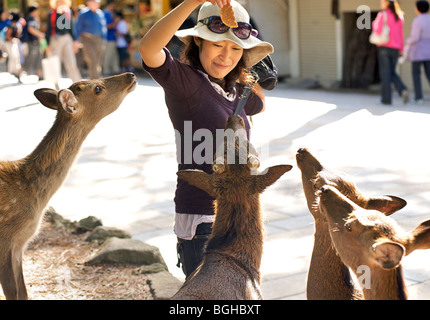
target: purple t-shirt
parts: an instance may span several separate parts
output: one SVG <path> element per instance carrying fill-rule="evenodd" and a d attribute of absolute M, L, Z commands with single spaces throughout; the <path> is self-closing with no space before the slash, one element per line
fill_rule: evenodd
<path fill-rule="evenodd" d="M 413 20 L 411 33 L 409 39 L 408 37 L 407 43 L 410 47 L 408 55 L 410 61 L 430 61 L 430 15 L 426 13 L 418 16 Z"/>
<path fill-rule="evenodd" d="M 165 99 L 171 121 L 175 130 L 179 170 L 192 169 L 199 169 L 211 174 L 212 170 L 213 156 L 216 150 L 216 129 L 224 129 L 226 119 L 233 114 L 239 102 L 240 96 L 243 90 L 243 85 L 237 84 L 238 93 L 232 102 L 217 92 L 204 74 L 191 66 L 180 62 L 173 57 L 165 47 L 166 61 L 160 68 L 151 68 L 142 63 L 144 68 L 151 76 L 165 90 Z M 177 213 L 210 215 L 214 215 L 213 204 L 214 198 L 200 189 L 190 185 L 185 181 L 178 178 L 174 201 Z M 201 146 L 204 141 L 192 141 L 199 136 L 194 134 L 200 129 L 209 129 L 213 135 L 213 151 L 211 155 L 206 155 L 211 161 L 199 164 L 193 155 L 195 150 L 204 156 L 208 149 Z M 247 133 L 249 139 L 250 125 L 245 115 L 253 115 L 261 112 L 263 106 L 262 101 L 257 95 L 251 94 L 241 115 L 245 122 Z"/>

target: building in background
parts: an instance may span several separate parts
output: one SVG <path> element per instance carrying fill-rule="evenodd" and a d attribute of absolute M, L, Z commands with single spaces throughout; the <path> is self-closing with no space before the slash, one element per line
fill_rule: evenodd
<path fill-rule="evenodd" d="M 248 10 L 258 25 L 266 40 L 274 44 L 275 50 L 273 57 L 275 62 L 279 67 L 281 75 L 295 79 L 311 79 L 325 87 L 335 87 L 369 89 L 380 83 L 376 53 L 376 47 L 368 43 L 371 29 L 357 29 L 357 19 L 362 15 L 357 13 L 357 9 L 363 5 L 370 8 L 372 22 L 380 8 L 380 0 L 239 0 Z M 415 1 L 405 0 L 398 0 L 405 13 L 405 40 L 409 37 L 412 22 L 415 17 Z M 399 74 L 412 91 L 411 63 L 406 62 L 399 66 Z M 430 93 L 428 86 L 425 92 Z"/>
<path fill-rule="evenodd" d="M 367 29 L 359 30 L 356 25 L 357 20 L 360 16 L 356 10 L 361 6 L 368 6 L 371 10 L 372 21 L 379 10 L 380 0 L 238 0 L 248 11 L 264 39 L 274 45 L 275 51 L 272 57 L 279 69 L 280 76 L 295 81 L 309 79 L 325 87 L 334 87 L 368 89 L 379 84 L 378 66 L 375 47 L 369 44 L 368 40 L 371 30 Z M 136 38 L 130 47 L 130 51 L 134 67 L 140 67 L 140 59 L 137 48 L 140 37 L 144 35 L 154 23 L 183 0 L 116 0 L 117 9 L 122 9 L 126 18 L 130 24 L 131 34 Z M 40 7 L 42 23 L 49 9 L 49 0 L 0 0 L 2 5 L 11 8 L 20 8 L 24 10 L 29 4 L 38 3 Z M 415 17 L 415 1 L 407 0 L 398 0 L 405 13 L 405 39 L 410 35 L 412 21 Z M 412 88 L 411 64 L 407 62 L 399 66 L 399 74 L 411 90 Z M 75 8 L 85 4 L 85 0 L 72 0 Z M 429 88 L 424 87 L 426 92 L 430 92 Z M 103 7 L 106 0 L 102 0 Z"/>

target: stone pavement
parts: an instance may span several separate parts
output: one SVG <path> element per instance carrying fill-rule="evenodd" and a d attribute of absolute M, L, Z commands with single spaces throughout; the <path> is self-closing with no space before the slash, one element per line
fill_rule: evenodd
<path fill-rule="evenodd" d="M 301 147 L 307 147 L 328 167 L 346 172 L 352 178 L 363 193 L 377 195 L 390 193 L 408 200 L 408 206 L 393 216 L 407 231 L 430 216 L 430 155 L 427 139 L 430 135 L 430 100 L 427 96 L 424 106 L 403 105 L 397 96 L 392 107 L 377 105 L 378 96 L 372 94 L 293 89 L 281 84 L 276 90 L 267 93 L 267 109 L 264 114 L 253 117 L 252 143 L 259 149 L 262 159 L 261 169 L 278 164 L 291 164 L 295 167 L 265 191 L 261 198 L 265 219 L 266 238 L 261 270 L 263 275 L 262 291 L 265 299 L 305 299 L 306 278 L 313 246 L 313 219 L 308 211 L 302 189 L 300 172 L 295 163 L 295 153 Z M 64 185 L 52 199 L 50 205 L 66 218 L 76 220 L 92 215 L 99 217 L 106 226 L 118 227 L 130 232 L 134 238 L 159 247 L 171 273 L 183 281 L 183 274 L 176 266 L 176 239 L 172 229 L 174 214 L 173 196 L 176 182 L 176 158 L 173 132 L 164 103 L 163 91 L 149 78 L 139 78 L 139 87 L 127 97 L 118 111 L 103 120 L 88 137 Z M 45 82 L 38 83 L 29 77 L 25 84 L 17 85 L 9 74 L 0 72 L 0 159 L 12 160 L 23 157 L 32 151 L 51 126 L 55 113 L 38 104 L 32 93 L 37 88 L 51 85 Z M 411 299 L 430 299 L 430 251 L 417 251 L 404 259 L 404 272 Z M 60 87 L 67 87 L 70 82 L 65 78 Z"/>

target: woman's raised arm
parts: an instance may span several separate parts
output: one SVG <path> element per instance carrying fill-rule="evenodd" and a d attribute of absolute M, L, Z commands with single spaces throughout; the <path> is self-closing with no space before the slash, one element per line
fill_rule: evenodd
<path fill-rule="evenodd" d="M 183 2 L 161 19 L 154 25 L 142 39 L 139 47 L 139 51 L 143 60 L 148 67 L 155 68 L 159 67 L 164 64 L 166 56 L 163 49 L 169 42 L 185 20 L 198 6 L 207 0 L 184 0 Z M 217 5 L 221 7 L 231 1 L 229 0 L 209 0 L 213 5 Z"/>

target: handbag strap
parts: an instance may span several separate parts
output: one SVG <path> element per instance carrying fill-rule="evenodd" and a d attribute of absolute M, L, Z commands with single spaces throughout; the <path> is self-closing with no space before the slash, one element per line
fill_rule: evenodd
<path fill-rule="evenodd" d="M 253 80 L 251 83 L 247 84 L 240 98 L 238 105 L 235 110 L 234 115 L 240 115 L 240 114 L 244 108 L 247 101 L 251 93 L 253 88 L 258 81 L 259 79 L 258 75 L 253 71 L 251 69 L 251 72 L 253 76 Z"/>

